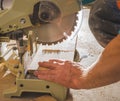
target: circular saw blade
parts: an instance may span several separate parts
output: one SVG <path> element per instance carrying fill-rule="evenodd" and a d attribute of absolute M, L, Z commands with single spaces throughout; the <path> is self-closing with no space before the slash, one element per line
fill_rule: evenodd
<path fill-rule="evenodd" d="M 54 44 L 52 43 L 56 44 L 58 42 L 62 42 L 62 40 L 67 38 L 67 36 L 71 36 L 72 33 L 71 33 L 74 29 L 75 24 L 76 26 L 76 22 L 77 18 L 76 13 L 74 14 L 63 17 L 60 17 L 53 21 L 49 23 L 43 24 L 42 24 L 38 27 L 35 28 L 35 30 L 37 33 L 38 38 L 38 42 L 44 44 Z"/>

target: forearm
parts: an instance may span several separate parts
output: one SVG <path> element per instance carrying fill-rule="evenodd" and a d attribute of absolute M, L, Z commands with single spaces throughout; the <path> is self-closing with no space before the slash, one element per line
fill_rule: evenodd
<path fill-rule="evenodd" d="M 89 71 L 88 71 L 87 75 L 83 78 L 81 79 L 83 79 L 83 83 L 81 87 L 83 89 L 89 89 L 93 88 L 100 87 L 110 84 L 111 84 L 120 80 L 120 72 L 118 70 L 112 71 L 112 69 L 107 71 L 102 70 L 104 69 L 99 69 L 97 70 L 98 67 L 93 67 L 97 69 L 93 69 Z"/>
<path fill-rule="evenodd" d="M 79 81 L 82 81 L 80 85 L 81 87 L 79 88 L 86 89 L 94 88 L 103 86 L 119 81 L 120 79 L 120 42 L 119 44 L 120 40 L 120 35 L 118 36 L 113 40 L 110 43 L 106 48 L 101 56 L 99 60 L 96 64 L 97 65 L 95 65 L 87 71 L 87 73 L 81 78 L 80 78 L 81 80 Z"/>

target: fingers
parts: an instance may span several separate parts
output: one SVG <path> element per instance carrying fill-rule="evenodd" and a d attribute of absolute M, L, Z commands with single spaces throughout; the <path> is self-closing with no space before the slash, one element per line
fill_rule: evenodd
<path fill-rule="evenodd" d="M 39 66 L 41 67 L 45 67 L 51 69 L 55 69 L 57 67 L 57 63 L 56 65 L 48 61 L 49 62 L 39 62 Z"/>
<path fill-rule="evenodd" d="M 45 67 L 50 69 L 54 69 L 58 67 L 60 67 L 60 65 L 64 65 L 64 64 L 66 61 L 54 59 L 50 59 L 52 60 L 41 62 L 39 62 L 39 66 L 41 67 Z"/>
<path fill-rule="evenodd" d="M 37 71 L 34 71 L 34 75 L 36 76 L 39 75 L 39 71 L 35 70 Z"/>
<path fill-rule="evenodd" d="M 66 62 L 63 60 L 51 59 L 52 60 L 48 60 L 53 63 L 55 62 L 60 63 Z"/>
<path fill-rule="evenodd" d="M 49 75 L 55 75 L 56 73 L 56 71 L 52 70 L 42 70 L 44 71 L 38 70 L 40 71 L 35 71 L 34 74 L 35 76 L 44 75 L 42 76 Z"/>
<path fill-rule="evenodd" d="M 56 71 L 52 70 L 47 70 L 43 71 L 36 71 L 35 70 L 34 75 L 38 77 L 39 79 L 44 80 L 55 82 L 57 83 L 58 77 Z"/>
<path fill-rule="evenodd" d="M 49 60 L 49 64 L 50 63 L 54 65 L 58 64 L 59 65 L 61 63 L 63 63 L 63 61 L 52 59 L 54 60 Z"/>
<path fill-rule="evenodd" d="M 51 59 L 50 61 L 49 59 L 49 63 L 57 64 L 55 63 L 59 64 L 63 64 L 68 63 L 70 64 L 71 63 L 72 65 L 72 62 L 64 60 Z"/>

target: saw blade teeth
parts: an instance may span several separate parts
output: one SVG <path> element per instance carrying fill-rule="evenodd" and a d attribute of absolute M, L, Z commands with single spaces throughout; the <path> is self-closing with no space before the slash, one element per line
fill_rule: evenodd
<path fill-rule="evenodd" d="M 50 45 L 46 44 L 45 46 L 48 47 Z"/>
<path fill-rule="evenodd" d="M 58 44 L 60 43 L 59 41 Z"/>
<path fill-rule="evenodd" d="M 79 11 L 78 14 L 75 16 L 79 17 Z"/>
<path fill-rule="evenodd" d="M 42 43 L 40 43 L 39 46 L 42 46 Z"/>
<path fill-rule="evenodd" d="M 63 43 L 67 40 L 63 39 Z"/>
<path fill-rule="evenodd" d="M 74 29 L 77 29 L 77 26 L 74 26 Z"/>
<path fill-rule="evenodd" d="M 52 47 L 53 46 L 56 44 L 52 43 Z"/>
<path fill-rule="evenodd" d="M 77 25 L 79 22 L 79 20 L 76 20 Z"/>
<path fill-rule="evenodd" d="M 74 31 L 70 32 L 73 34 L 74 34 Z"/>
<path fill-rule="evenodd" d="M 63 33 L 64 37 L 68 38 L 70 36 L 65 32 Z"/>

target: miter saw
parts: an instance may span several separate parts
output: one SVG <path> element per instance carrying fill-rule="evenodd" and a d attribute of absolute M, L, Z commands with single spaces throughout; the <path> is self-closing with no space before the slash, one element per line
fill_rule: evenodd
<path fill-rule="evenodd" d="M 4 94 L 6 97 L 19 96 L 24 92 L 36 92 L 47 93 L 51 95 L 57 99 L 59 101 L 64 101 L 66 97 L 67 92 L 67 88 L 55 83 L 42 80 L 38 80 L 33 74 L 34 70 L 38 69 L 38 62 L 48 60 L 53 58 L 60 59 L 64 59 L 73 61 L 74 59 L 75 52 L 76 48 L 76 35 L 77 31 L 75 27 L 73 26 L 77 26 L 78 17 L 77 15 L 81 8 L 80 3 L 81 5 L 81 0 L 1 0 L 0 21 L 0 48 L 2 49 L 3 48 L 3 44 L 7 43 L 6 48 L 10 47 L 5 52 L 1 50 L 0 62 L 5 64 L 5 67 L 9 69 L 16 77 L 16 86 L 11 89 L 5 91 Z"/>

